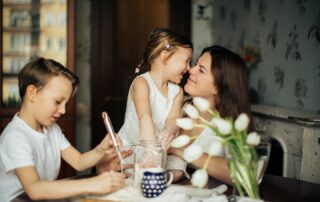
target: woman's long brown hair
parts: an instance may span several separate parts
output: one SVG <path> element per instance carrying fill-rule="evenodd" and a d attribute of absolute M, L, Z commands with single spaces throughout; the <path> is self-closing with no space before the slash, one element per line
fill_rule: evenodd
<path fill-rule="evenodd" d="M 212 59 L 211 68 L 214 79 L 215 86 L 217 87 L 218 93 L 215 99 L 216 108 L 222 117 L 226 118 L 229 117 L 235 119 L 242 113 L 246 113 L 250 118 L 250 123 L 249 130 L 253 130 L 252 115 L 251 117 L 250 104 L 248 90 L 248 84 L 246 70 L 246 65 L 242 58 L 237 54 L 223 47 L 219 46 L 211 46 L 204 49 L 201 54 L 202 55 L 207 52 L 211 55 Z"/>

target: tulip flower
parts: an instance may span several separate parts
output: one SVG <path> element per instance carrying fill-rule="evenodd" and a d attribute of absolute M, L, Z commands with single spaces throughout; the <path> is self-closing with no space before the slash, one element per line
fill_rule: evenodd
<path fill-rule="evenodd" d="M 208 180 L 208 175 L 206 171 L 207 170 L 201 169 L 199 169 L 193 173 L 191 180 L 192 185 L 198 187 L 198 188 L 202 188 L 207 184 Z"/>
<path fill-rule="evenodd" d="M 183 156 L 184 158 L 187 162 L 191 162 L 198 159 L 201 155 L 202 157 L 203 151 L 202 147 L 196 144 L 193 144 L 189 146 L 184 150 Z"/>
<path fill-rule="evenodd" d="M 193 104 L 197 107 L 199 111 L 204 112 L 208 110 L 210 106 L 208 100 L 205 99 L 200 97 L 194 97 L 193 100 Z"/>
<path fill-rule="evenodd" d="M 256 132 L 252 132 L 248 134 L 247 139 L 248 140 L 246 140 L 248 144 L 253 145 L 255 146 L 260 144 L 261 138 Z"/>
<path fill-rule="evenodd" d="M 175 148 L 179 148 L 187 145 L 190 141 L 190 137 L 187 135 L 180 135 L 171 142 L 171 146 Z"/>
<path fill-rule="evenodd" d="M 215 118 L 211 121 L 218 129 L 219 133 L 222 133 L 220 134 L 225 135 L 230 134 L 231 130 L 232 130 L 232 126 L 229 121 L 219 118 Z"/>
<path fill-rule="evenodd" d="M 240 196 L 244 196 L 246 193 L 250 198 L 260 199 L 258 183 L 257 180 L 258 166 L 254 166 L 260 161 L 256 158 L 247 158 L 250 157 L 257 157 L 256 149 L 252 147 L 260 144 L 261 138 L 255 131 L 248 134 L 247 130 L 250 120 L 248 116 L 244 113 L 239 115 L 235 121 L 230 118 L 225 119 L 220 116 L 219 112 L 212 109 L 210 109 L 210 104 L 206 99 L 199 97 L 195 97 L 193 100 L 193 105 L 187 104 L 184 109 L 185 113 L 191 118 L 181 118 L 176 120 L 177 126 L 185 130 L 189 130 L 195 127 L 206 128 L 210 129 L 212 133 L 206 133 L 207 135 L 211 135 L 216 138 L 208 138 L 192 144 L 184 148 L 183 157 L 187 162 L 192 162 L 201 157 L 204 151 L 208 153 L 207 157 L 201 169 L 197 170 L 192 176 L 191 181 L 192 185 L 201 188 L 207 184 L 208 176 L 206 170 L 212 157 L 222 154 L 224 145 L 228 150 L 230 155 L 228 162 L 231 177 Z M 188 145 L 193 140 L 201 136 L 201 135 L 191 137 L 187 135 L 181 135 L 172 141 L 171 146 L 175 148 L 179 148 Z M 207 113 L 212 116 L 211 122 L 201 116 L 199 112 L 209 112 Z M 243 159 L 249 159 L 247 160 L 243 161 Z"/>
<path fill-rule="evenodd" d="M 185 130 L 191 130 L 193 127 L 192 119 L 188 118 L 179 118 L 181 119 L 176 119 L 176 125 L 181 128 Z"/>
<path fill-rule="evenodd" d="M 209 147 L 208 154 L 212 156 L 217 156 L 221 154 L 223 149 L 223 146 L 221 142 L 219 141 L 215 141 L 211 143 Z"/>
<path fill-rule="evenodd" d="M 191 104 L 187 104 L 184 109 L 184 110 L 188 116 L 194 119 L 197 119 L 199 117 L 199 113 L 197 109 L 193 106 Z"/>
<path fill-rule="evenodd" d="M 245 130 L 245 128 L 246 130 L 249 124 L 249 116 L 248 118 L 247 114 L 243 113 L 242 114 L 241 113 L 235 121 L 234 125 L 236 129 L 240 132 Z"/>

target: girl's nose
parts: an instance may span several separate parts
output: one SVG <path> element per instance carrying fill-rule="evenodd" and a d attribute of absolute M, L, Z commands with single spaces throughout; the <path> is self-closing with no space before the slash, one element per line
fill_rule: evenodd
<path fill-rule="evenodd" d="M 187 67 L 187 71 L 190 71 L 191 67 L 190 63 Z"/>
<path fill-rule="evenodd" d="M 185 68 L 184 73 L 189 72 L 191 68 L 189 64 L 186 69 Z"/>

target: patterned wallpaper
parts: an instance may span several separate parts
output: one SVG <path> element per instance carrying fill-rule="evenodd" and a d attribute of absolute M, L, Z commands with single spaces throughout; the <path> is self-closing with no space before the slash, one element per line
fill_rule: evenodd
<path fill-rule="evenodd" d="M 258 51 L 261 57 L 254 65 L 249 65 L 249 74 L 250 84 L 253 94 L 253 101 L 257 103 L 320 114 L 320 1 L 316 0 L 199 0 L 194 0 L 192 5 L 193 11 L 193 36 L 192 38 L 195 44 L 195 52 L 197 56 L 202 48 L 211 44 L 218 44 L 239 52 L 245 47 L 250 47 Z M 203 37 L 204 34 L 207 38 Z"/>

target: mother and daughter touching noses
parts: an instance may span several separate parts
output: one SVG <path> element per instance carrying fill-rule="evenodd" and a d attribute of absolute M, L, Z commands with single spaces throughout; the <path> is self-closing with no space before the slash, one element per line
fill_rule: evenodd
<path fill-rule="evenodd" d="M 125 174 L 116 172 L 118 167 L 114 149 L 110 135 L 106 135 L 99 145 L 92 150 L 82 154 L 71 145 L 65 137 L 60 128 L 55 122 L 65 113 L 68 100 L 75 94 L 79 82 L 77 77 L 71 72 L 60 64 L 52 60 L 40 58 L 28 63 L 19 73 L 19 91 L 21 99 L 21 108 L 4 130 L 0 137 L 0 198 L 9 202 L 24 192 L 32 199 L 55 199 L 84 194 L 103 194 L 111 192 L 123 187 L 126 178 Z M 211 109 L 219 111 L 222 117 L 230 117 L 235 118 L 241 113 L 247 113 L 250 117 L 250 108 L 248 96 L 248 87 L 246 75 L 246 65 L 240 56 L 225 48 L 218 46 L 207 47 L 203 50 L 194 67 L 190 68 L 190 62 L 192 58 L 193 45 L 189 39 L 169 29 L 155 29 L 150 35 L 145 48 L 142 59 L 136 70 L 140 73 L 133 81 L 129 90 L 124 123 L 118 134 L 117 139 L 120 145 L 128 146 L 138 144 L 141 139 L 154 139 L 160 140 L 164 149 L 168 152 L 167 167 L 173 174 L 175 182 L 188 174 L 186 170 L 187 164 L 183 159 L 182 149 L 176 149 L 170 148 L 170 143 L 173 138 L 182 133 L 192 136 L 200 135 L 199 145 L 207 141 L 208 130 L 197 128 L 187 131 L 182 131 L 175 125 L 175 120 L 184 115 L 182 110 L 185 100 L 184 91 L 191 97 L 202 97 L 209 100 Z M 61 162 L 61 158 L 77 170 L 83 170 L 96 166 L 99 175 L 87 179 L 71 180 L 56 180 Z M 226 160 L 222 157 L 212 157 L 207 170 L 209 175 L 231 185 L 231 180 Z M 191 163 L 195 167 L 202 167 L 206 158 L 206 153 L 201 158 Z M 183 90 L 179 84 L 187 71 L 190 75 Z M 202 116 L 209 119 L 210 115 L 204 112 Z M 125 152 L 126 157 L 133 152 Z"/>

